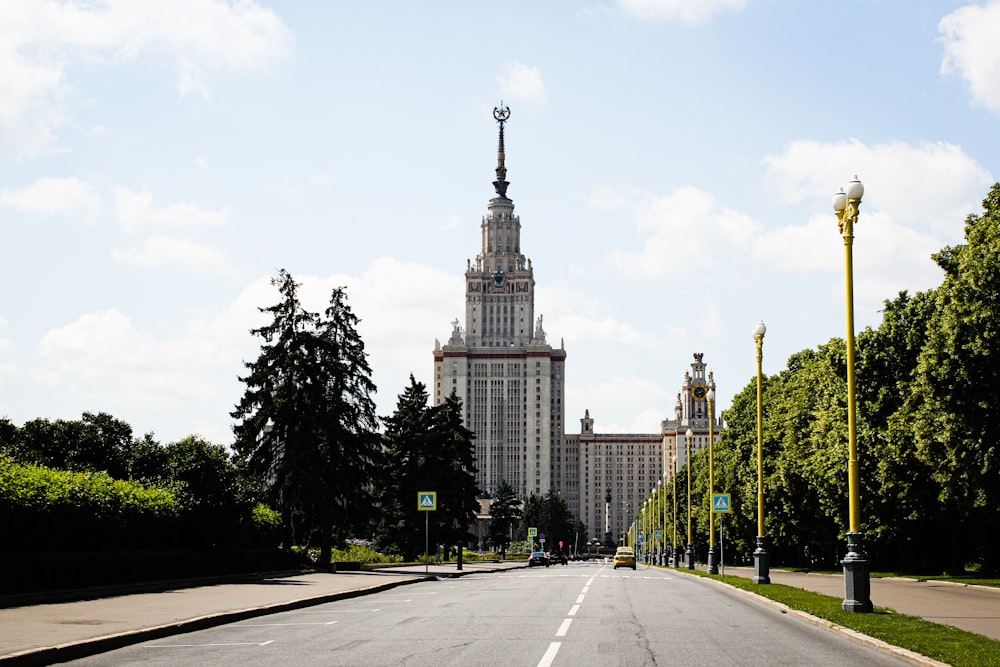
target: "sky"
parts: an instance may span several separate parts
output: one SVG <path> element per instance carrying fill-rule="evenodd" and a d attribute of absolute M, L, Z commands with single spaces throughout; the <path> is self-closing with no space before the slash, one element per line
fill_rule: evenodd
<path fill-rule="evenodd" d="M 697 351 L 715 377 L 720 410 L 756 375 L 754 324 L 765 321 L 764 373 L 780 373 L 790 355 L 845 335 L 844 248 L 829 200 L 856 174 L 866 186 L 853 247 L 857 330 L 879 325 L 884 300 L 938 286 L 943 276 L 930 255 L 963 240 L 964 219 L 977 213 L 1000 168 L 1000 1 L 860 0 L 820 3 L 785 0 L 653 0 L 364 2 L 287 0 L 4 0 L 0 5 L 0 414 L 19 425 L 33 419 L 79 419 L 84 412 L 106 412 L 167 444 L 194 433 L 219 444 L 232 443 L 232 410 L 245 390 L 238 378 L 261 349 L 249 330 L 267 321 L 258 309 L 280 301 L 271 279 L 283 268 L 300 282 L 306 307 L 320 312 L 335 286 L 344 286 L 370 356 L 379 415 L 390 415 L 410 376 L 431 385 L 435 339 L 448 340 L 453 318 L 464 318 L 464 270 L 481 249 L 480 223 L 493 192 L 498 131 L 491 110 L 502 102 L 512 110 L 505 134 L 508 193 L 521 220 L 521 246 L 535 270 L 537 314 L 543 314 L 549 344 L 566 346 L 566 430 L 576 432 L 587 409 L 598 432 L 658 433 Z"/>

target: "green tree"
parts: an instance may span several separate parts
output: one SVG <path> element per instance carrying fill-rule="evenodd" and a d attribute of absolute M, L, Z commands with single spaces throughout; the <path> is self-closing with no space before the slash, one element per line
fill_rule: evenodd
<path fill-rule="evenodd" d="M 298 294 L 299 284 L 283 269 L 271 283 L 277 285 L 282 301 L 260 311 L 271 314 L 272 322 L 251 332 L 264 340 L 257 360 L 245 364 L 249 374 L 241 378 L 247 389 L 232 415 L 236 421 L 234 449 L 261 483 L 266 498 L 280 508 L 287 546 L 295 542 L 294 521 L 299 520 L 306 533 L 319 533 L 321 563 L 330 562 L 334 525 L 344 532 L 368 519 L 372 478 L 378 459 L 377 419 L 372 395 L 375 391 L 363 343 L 356 330 L 358 320 L 347 304 L 344 288 L 334 289 L 324 316 L 303 309 Z"/>
<path fill-rule="evenodd" d="M 511 540 L 512 527 L 521 519 L 521 506 L 515 488 L 505 479 L 500 481 L 495 489 L 490 507 L 490 513 L 491 517 L 488 536 L 489 542 L 499 548 L 502 556 L 506 557 L 506 550 Z"/>
<path fill-rule="evenodd" d="M 443 402 L 431 409 L 431 477 L 435 479 L 436 488 L 438 492 L 438 509 L 436 518 L 441 529 L 441 536 L 447 545 L 455 544 L 463 547 L 473 539 L 469 529 L 475 521 L 479 506 L 478 498 L 479 492 L 475 479 L 476 472 L 473 440 L 475 435 L 463 425 L 462 403 L 454 391 Z"/>
<path fill-rule="evenodd" d="M 26 423 L 14 433 L 7 436 L 12 440 L 8 446 L 9 453 L 15 460 L 64 470 L 83 471 L 103 471 L 117 479 L 127 479 L 129 462 L 133 445 L 131 426 L 103 412 L 95 414 L 86 411 L 80 420 L 61 420 L 36 419 Z"/>
<path fill-rule="evenodd" d="M 1000 435 L 1000 382 L 996 370 L 1000 365 L 1000 184 L 995 184 L 983 202 L 984 214 L 968 216 L 965 226 L 966 244 L 945 248 L 933 257 L 945 272 L 944 282 L 936 291 L 936 318 L 927 330 L 927 340 L 920 353 L 913 387 L 902 416 L 908 426 L 921 461 L 929 467 L 933 481 L 938 485 L 941 515 L 948 518 L 935 526 L 942 531 L 930 537 L 947 550 L 945 567 L 949 572 L 962 572 L 966 562 L 979 560 L 985 573 L 997 571 L 995 536 L 1000 527 Z"/>
<path fill-rule="evenodd" d="M 410 383 L 398 397 L 396 411 L 384 419 L 385 429 L 383 436 L 384 450 L 384 469 L 381 475 L 382 482 L 374 493 L 378 512 L 374 525 L 375 547 L 386 553 L 397 553 L 410 560 L 423 553 L 425 544 L 424 527 L 425 518 L 434 518 L 436 527 L 436 517 L 423 517 L 416 508 L 417 493 L 421 491 L 435 491 L 424 478 L 426 465 L 425 454 L 430 448 L 430 423 L 426 385 L 416 381 L 411 373 Z"/>
<path fill-rule="evenodd" d="M 410 375 L 410 384 L 398 398 L 396 412 L 385 419 L 386 428 L 384 436 L 385 468 L 382 477 L 384 481 L 377 494 L 379 517 L 375 526 L 376 546 L 387 551 L 397 552 L 410 559 L 424 552 L 424 520 L 429 518 L 433 527 L 432 540 L 449 546 L 466 544 L 469 539 L 468 529 L 474 520 L 478 507 L 472 439 L 474 435 L 462 424 L 462 408 L 460 400 L 453 394 L 438 406 L 429 407 L 426 386 Z M 430 517 L 426 517 L 415 508 L 418 491 L 433 491 L 437 492 L 438 508 Z"/>
<path fill-rule="evenodd" d="M 551 490 L 540 496 L 533 494 L 527 499 L 524 506 L 519 535 L 527 535 L 527 527 L 537 527 L 539 536 L 545 535 L 547 549 L 558 548 L 560 540 L 568 545 L 574 540 L 576 524 L 565 500 L 560 497 L 555 491 Z"/>
<path fill-rule="evenodd" d="M 929 291 L 910 296 L 905 292 L 885 302 L 882 322 L 877 329 L 866 329 L 857 338 L 858 376 L 862 378 L 857 391 L 859 414 L 858 426 L 861 440 L 872 443 L 870 460 L 865 467 L 873 492 L 866 494 L 864 512 L 868 526 L 866 537 L 869 554 L 886 569 L 913 572 L 929 572 L 937 568 L 935 550 L 926 548 L 927 530 L 942 519 L 937 510 L 939 491 L 927 463 L 921 459 L 904 417 L 906 404 L 914 388 L 914 377 L 921 351 L 936 317 L 936 293 Z"/>

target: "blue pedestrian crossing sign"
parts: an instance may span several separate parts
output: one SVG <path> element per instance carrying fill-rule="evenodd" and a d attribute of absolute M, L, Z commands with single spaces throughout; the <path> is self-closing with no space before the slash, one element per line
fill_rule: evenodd
<path fill-rule="evenodd" d="M 731 503 L 730 494 L 713 494 L 713 500 L 712 511 L 719 513 L 727 513 L 731 512 Z"/>
<path fill-rule="evenodd" d="M 436 511 L 436 492 L 424 491 L 426 492 L 418 492 L 418 511 Z"/>
<path fill-rule="evenodd" d="M 537 527 L 528 527 L 528 537 L 530 538 L 537 537 L 538 533 L 538 531 Z"/>

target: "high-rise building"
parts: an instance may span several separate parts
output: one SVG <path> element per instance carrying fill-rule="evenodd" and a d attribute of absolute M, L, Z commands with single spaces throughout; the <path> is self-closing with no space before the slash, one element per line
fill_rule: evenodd
<path fill-rule="evenodd" d="M 511 483 L 523 498 L 557 489 L 563 495 L 572 512 L 578 512 L 576 480 L 568 478 L 565 466 L 571 453 L 564 451 L 564 416 L 565 350 L 553 348 L 547 341 L 541 314 L 535 317 L 535 284 L 531 262 L 522 252 L 520 238 L 521 224 L 507 191 L 504 138 L 504 127 L 511 114 L 502 104 L 493 111 L 500 130 L 494 194 L 481 221 L 481 248 L 474 260 L 468 260 L 465 275 L 465 325 L 455 318 L 447 344 L 434 343 L 434 403 L 439 404 L 453 391 L 463 400 L 465 425 L 475 433 L 477 482 L 481 490 L 490 494 L 503 479 Z"/>
<path fill-rule="evenodd" d="M 685 372 L 675 405 L 674 418 L 661 421 L 659 433 L 637 434 L 597 434 L 589 409 L 585 413 L 578 435 L 566 435 L 565 447 L 579 453 L 580 505 L 578 516 L 586 528 L 588 537 L 618 541 L 634 520 L 643 503 L 659 485 L 672 483 L 674 469 L 681 470 L 687 459 L 687 431 L 691 431 L 690 441 L 692 455 L 708 447 L 709 427 L 708 391 L 716 389 L 713 374 L 706 371 L 702 353 L 695 353 L 690 370 Z M 711 430 L 713 437 L 717 442 L 723 425 L 717 414 Z"/>
<path fill-rule="evenodd" d="M 522 498 L 554 491 L 565 501 L 570 512 L 584 523 L 589 538 L 618 540 L 632 522 L 640 505 L 658 485 L 671 480 L 674 466 L 683 467 L 687 453 L 687 431 L 691 429 L 691 453 L 707 447 L 709 427 L 707 392 L 716 385 L 699 352 L 684 377 L 672 418 L 661 421 L 659 432 L 640 434 L 597 434 L 588 409 L 578 434 L 564 434 L 565 348 L 554 348 L 548 343 L 541 315 L 535 315 L 535 284 L 531 261 L 523 254 L 520 241 L 521 223 L 507 194 L 504 130 L 511 111 L 502 105 L 493 110 L 499 129 L 495 192 L 481 221 L 481 248 L 474 260 L 467 260 L 465 279 L 465 323 L 456 318 L 446 345 L 435 340 L 433 401 L 438 405 L 453 391 L 462 399 L 465 425 L 475 433 L 477 483 L 481 491 L 490 494 L 503 479 L 512 484 Z M 714 429 L 717 439 L 722 423 L 717 417 Z"/>

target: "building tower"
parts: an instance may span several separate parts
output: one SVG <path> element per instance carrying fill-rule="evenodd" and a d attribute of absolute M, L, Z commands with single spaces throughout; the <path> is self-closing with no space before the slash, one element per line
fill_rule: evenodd
<path fill-rule="evenodd" d="M 530 259 L 521 253 L 520 221 L 507 194 L 504 130 L 511 111 L 502 104 L 493 111 L 499 127 L 498 161 L 494 185 L 496 196 L 489 200 L 486 213 L 481 222 L 481 249 L 474 261 L 467 260 L 466 280 L 465 327 L 455 318 L 447 344 L 434 343 L 434 403 L 439 404 L 453 391 L 463 400 L 465 426 L 475 433 L 477 480 L 481 492 L 491 493 L 503 479 L 512 484 L 522 498 L 555 490 L 561 493 L 575 514 L 575 493 L 570 493 L 564 475 L 564 376 L 565 349 L 555 349 L 547 343 L 541 314 L 535 319 L 534 298 L 535 283 Z"/>

